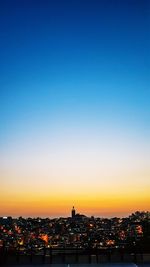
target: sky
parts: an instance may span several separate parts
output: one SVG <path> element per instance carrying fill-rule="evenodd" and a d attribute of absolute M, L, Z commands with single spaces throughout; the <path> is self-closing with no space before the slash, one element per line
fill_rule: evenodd
<path fill-rule="evenodd" d="M 25 0 L 19 1 L 0 0 L 0 7 L 0 204 L 0 216 L 51 217 L 69 216 L 73 205 L 78 212 L 90 216 L 110 217 L 117 216 L 125 216 L 137 210 L 150 210 L 150 72 L 150 2 L 146 0 L 54 0 Z"/>

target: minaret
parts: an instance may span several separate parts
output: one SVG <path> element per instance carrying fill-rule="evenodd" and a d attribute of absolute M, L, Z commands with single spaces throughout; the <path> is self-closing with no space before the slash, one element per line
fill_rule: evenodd
<path fill-rule="evenodd" d="M 72 218 L 76 217 L 75 216 L 75 212 L 76 214 L 75 210 L 74 205 L 71 212 Z"/>

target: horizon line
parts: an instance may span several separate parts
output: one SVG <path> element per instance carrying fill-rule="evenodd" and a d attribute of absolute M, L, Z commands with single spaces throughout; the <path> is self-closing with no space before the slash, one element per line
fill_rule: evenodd
<path fill-rule="evenodd" d="M 28 218 L 35 219 L 39 218 L 42 219 L 59 219 L 63 218 L 64 219 L 71 218 L 71 216 L 66 217 L 66 216 L 55 217 L 45 216 L 25 216 L 21 215 L 17 216 L 16 217 L 11 215 L 5 216 L 1 215 L 0 218 L 4 218 L 2 219 L 6 218 L 6 219 L 11 217 L 13 219 L 17 219 L 21 218 L 26 219 L 30 219 Z M 88 216 L 84 214 L 78 213 L 76 215 L 86 216 L 84 217 L 88 218 L 92 218 L 90 217 L 99 218 L 105 219 L 109 218 L 107 219 L 118 218 L 126 218 L 137 212 L 142 213 L 150 213 L 150 212 L 148 209 L 147 211 L 141 210 L 137 210 L 133 212 L 128 214 L 128 215 L 120 217 L 116 216 L 109 216 L 111 217 L 105 216 L 107 217 L 102 216 L 98 216 L 90 215 Z"/>

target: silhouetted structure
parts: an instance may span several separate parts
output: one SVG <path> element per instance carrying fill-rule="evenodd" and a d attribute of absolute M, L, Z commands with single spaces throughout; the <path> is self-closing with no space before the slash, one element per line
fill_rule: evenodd
<path fill-rule="evenodd" d="M 74 206 L 73 207 L 71 213 L 73 219 L 75 217 L 76 213 Z"/>

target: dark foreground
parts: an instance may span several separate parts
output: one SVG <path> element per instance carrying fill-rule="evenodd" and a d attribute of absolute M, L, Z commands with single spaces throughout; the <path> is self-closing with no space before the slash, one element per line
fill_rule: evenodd
<path fill-rule="evenodd" d="M 137 264 L 133 263 L 103 263 L 99 264 L 45 264 L 44 267 L 150 267 L 150 263 L 141 263 Z M 35 265 L 31 264 L 33 265 L 21 265 L 21 267 L 35 267 Z M 43 267 L 42 263 L 41 265 L 36 265 L 36 267 Z M 12 265 L 7 265 L 7 267 L 12 267 Z M 13 265 L 13 267 L 18 267 L 18 265 Z"/>
<path fill-rule="evenodd" d="M 12 254 L 14 255 L 8 254 L 4 255 L 4 256 L 5 257 L 1 258 L 0 265 L 3 266 L 12 266 L 14 267 L 19 266 L 23 267 L 28 266 L 28 267 L 32 266 L 36 266 L 36 267 L 40 266 L 63 267 L 79 267 L 79 265 L 82 267 L 100 267 L 98 266 L 105 267 L 150 267 L 150 254 L 132 254 L 134 253 L 121 255 L 116 253 L 112 253 L 114 254 L 103 254 L 99 255 L 89 254 L 91 255 L 83 254 L 54 254 L 50 256 L 51 255 L 31 255 L 33 254 L 26 255 Z"/>
<path fill-rule="evenodd" d="M 5 248 L 5 249 L 0 250 L 0 266 L 7 266 L 11 265 L 16 266 L 38 266 L 41 264 L 44 265 L 53 266 L 75 267 L 81 265 L 82 267 L 89 266 L 100 266 L 105 267 L 110 266 L 114 266 L 121 267 L 119 266 L 128 267 L 132 266 L 139 267 L 150 267 L 150 251 L 145 252 L 137 250 L 126 250 L 124 249 L 120 250 L 106 249 L 108 250 L 90 249 L 85 250 L 81 249 L 56 249 L 48 248 L 44 247 L 43 249 L 35 253 L 32 249 L 28 251 L 23 251 L 19 249 L 11 251 Z"/>

